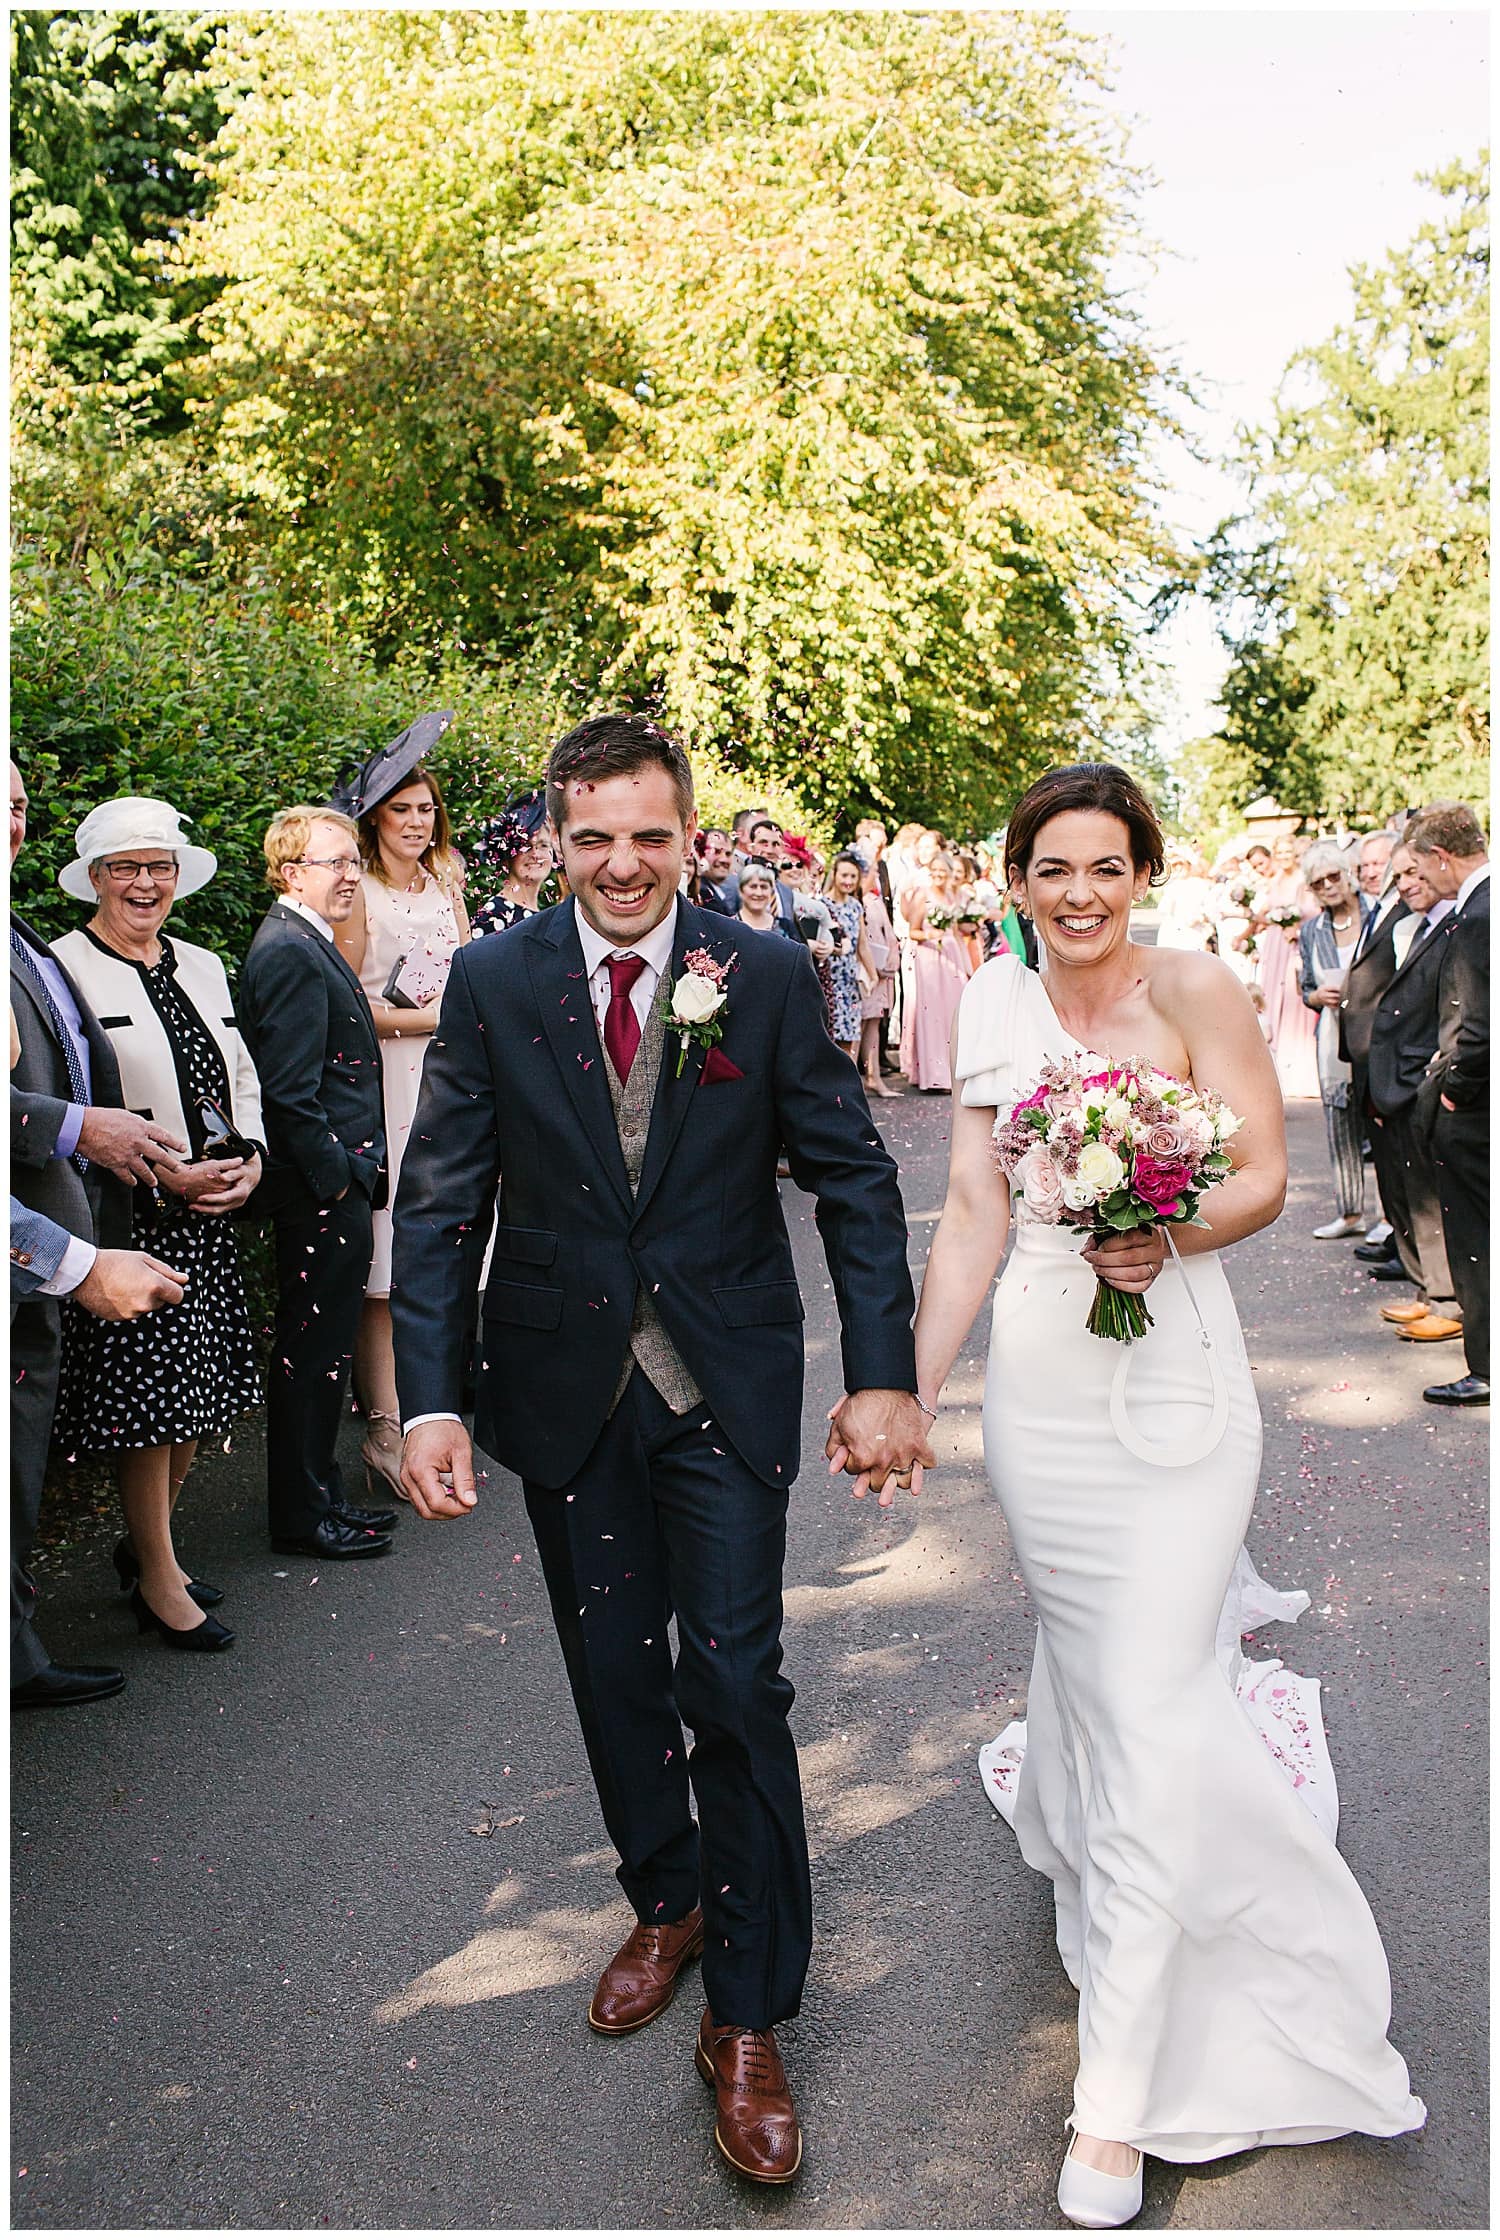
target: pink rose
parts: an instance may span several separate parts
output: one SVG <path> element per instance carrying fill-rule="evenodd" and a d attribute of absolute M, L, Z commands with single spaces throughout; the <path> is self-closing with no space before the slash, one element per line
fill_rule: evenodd
<path fill-rule="evenodd" d="M 1136 1154 L 1132 1167 L 1131 1187 L 1161 1215 L 1175 1215 L 1181 1212 L 1180 1198 L 1191 1182 L 1191 1169 L 1179 1161 L 1163 1161 L 1143 1151 Z"/>
<path fill-rule="evenodd" d="M 1180 1122 L 1163 1120 L 1147 1127 L 1141 1149 L 1152 1161 L 1168 1164 L 1189 1162 L 1192 1158 L 1194 1146 L 1188 1131 Z"/>
<path fill-rule="evenodd" d="M 1044 1146 L 1037 1144 L 1025 1154 L 1015 1170 L 1014 1180 L 1021 1192 L 1028 1210 L 1038 1222 L 1053 1223 L 1058 1219 L 1063 1207 L 1062 1182 L 1055 1163 Z"/>

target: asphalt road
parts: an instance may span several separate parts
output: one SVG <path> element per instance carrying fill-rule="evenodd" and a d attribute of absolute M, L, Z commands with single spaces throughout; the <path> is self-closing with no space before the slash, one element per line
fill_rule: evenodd
<path fill-rule="evenodd" d="M 807 1467 L 793 1500 L 786 1629 L 814 1860 L 818 1942 L 804 2013 L 780 2034 L 807 2132 L 803 2176 L 774 2195 L 735 2180 L 711 2147 L 710 2100 L 691 2067 L 698 1983 L 640 2037 L 602 2042 L 583 2022 L 592 1978 L 629 1924 L 589 1786 L 516 1483 L 495 1473 L 476 1518 L 443 1528 L 406 1517 L 388 1562 L 316 1569 L 266 1550 L 259 1422 L 201 1465 L 182 1504 L 182 1546 L 194 1570 L 223 1584 L 239 1643 L 225 1657 L 186 1659 L 135 1635 L 98 1536 L 47 1574 L 43 1625 L 55 1653 L 123 1662 L 125 1694 L 87 1710 L 16 1719 L 13 1750 L 12 2221 L 21 2228 L 1049 2227 L 1075 2045 L 1071 1995 L 1051 1944 L 1049 1895 L 983 1797 L 974 1760 L 1024 1690 L 1033 1630 L 999 1514 L 979 1467 L 980 1336 L 970 1338 L 941 1428 L 941 1468 L 919 1505 L 855 1505 L 813 1459 L 837 1380 L 837 1334 L 809 1201 L 783 1185 L 808 1312 Z M 1142 2225 L 1183 2229 L 1476 2229 L 1486 2223 L 1485 1414 L 1424 1406 L 1421 1384 L 1460 1371 L 1456 1347 L 1397 1344 L 1348 1248 L 1309 1240 L 1331 1205 L 1319 1111 L 1292 1108 L 1295 1186 L 1282 1222 L 1230 1260 L 1267 1421 L 1266 1465 L 1251 1550 L 1273 1584 L 1307 1586 L 1315 1608 L 1266 1647 L 1321 1680 L 1343 1803 L 1342 1844 L 1384 1930 L 1394 1982 L 1394 2036 L 1432 2113 L 1421 2137 L 1261 2152 L 1191 2171 L 1150 2163 Z M 879 1113 L 902 1172 L 917 1269 L 941 1199 L 949 1105 L 911 1095 Z"/>

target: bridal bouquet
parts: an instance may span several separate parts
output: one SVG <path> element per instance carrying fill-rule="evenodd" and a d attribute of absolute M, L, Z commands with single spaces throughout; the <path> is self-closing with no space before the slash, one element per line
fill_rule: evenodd
<path fill-rule="evenodd" d="M 996 1156 L 1027 1219 L 1043 1224 L 1069 1226 L 1101 1242 L 1114 1234 L 1169 1223 L 1196 1222 L 1200 1194 L 1233 1170 L 1225 1145 L 1242 1123 L 1218 1096 L 1134 1060 L 1089 1073 L 1077 1059 L 1048 1063 L 1036 1088 L 994 1126 Z M 1154 1321 L 1140 1295 L 1115 1289 L 1101 1279 L 1086 1325 L 1092 1333 L 1124 1342 L 1141 1336 Z"/>

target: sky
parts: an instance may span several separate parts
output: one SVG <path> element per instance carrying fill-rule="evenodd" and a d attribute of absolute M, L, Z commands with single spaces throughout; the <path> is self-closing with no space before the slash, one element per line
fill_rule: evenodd
<path fill-rule="evenodd" d="M 1489 138 L 1488 13 L 1445 9 L 1241 10 L 1111 8 L 1068 10 L 1073 25 L 1108 38 L 1114 65 L 1112 105 L 1132 120 L 1130 156 L 1156 178 L 1140 202 L 1142 222 L 1166 253 L 1137 296 L 1155 338 L 1177 356 L 1202 400 L 1194 432 L 1223 460 L 1238 422 L 1268 420 L 1280 375 L 1295 350 L 1324 339 L 1351 306 L 1350 265 L 1375 262 L 1414 235 L 1437 201 L 1415 176 L 1477 153 Z M 1207 608 L 1197 601 L 1175 624 L 1166 645 L 1174 682 L 1160 737 L 1167 748 L 1217 727 L 1212 701 L 1225 665 Z M 1222 466 L 1199 467 L 1182 446 L 1167 451 L 1173 524 L 1196 538 L 1241 504 L 1242 485 Z"/>

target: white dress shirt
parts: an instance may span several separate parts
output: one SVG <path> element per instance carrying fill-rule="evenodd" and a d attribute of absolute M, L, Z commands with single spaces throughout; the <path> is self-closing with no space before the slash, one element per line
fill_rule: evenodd
<path fill-rule="evenodd" d="M 611 996 L 608 960 L 639 955 L 645 966 L 630 991 L 630 1000 L 644 1032 L 656 991 L 670 966 L 678 912 L 677 900 L 656 927 L 626 948 L 611 942 L 593 927 L 573 899 L 576 929 L 582 946 L 590 996 L 601 1037 Z M 425 1421 L 461 1420 L 449 1412 L 442 1411 L 416 1415 L 403 1421 L 403 1435 Z"/>
<path fill-rule="evenodd" d="M 612 943 L 591 925 L 574 900 L 575 922 L 583 951 L 590 995 L 601 1036 L 611 994 L 608 960 L 638 955 L 646 967 L 638 976 L 630 992 L 630 1000 L 644 1032 L 657 990 L 670 965 L 677 918 L 677 900 L 657 926 L 627 947 Z"/>
<path fill-rule="evenodd" d="M 1397 970 L 1402 969 L 1420 932 L 1431 932 L 1456 906 L 1450 898 L 1441 898 L 1428 911 L 1420 916 L 1413 913 L 1398 923 L 1392 933 L 1393 951 Z"/>
<path fill-rule="evenodd" d="M 54 1275 L 38 1287 L 43 1296 L 68 1297 L 84 1282 L 93 1269 L 97 1256 L 97 1247 L 71 1235 L 62 1259 Z"/>

